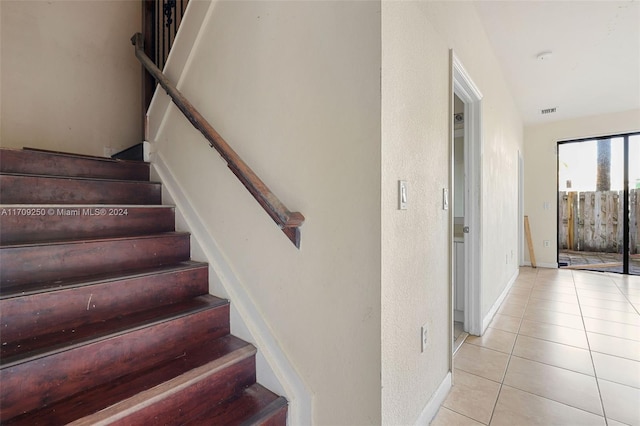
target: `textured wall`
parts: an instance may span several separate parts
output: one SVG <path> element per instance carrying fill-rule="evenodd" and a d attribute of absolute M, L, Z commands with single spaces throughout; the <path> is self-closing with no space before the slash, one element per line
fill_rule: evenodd
<path fill-rule="evenodd" d="M 129 40 L 132 34 L 140 30 L 140 3 L 135 1 L 8 1 L 2 0 L 0 100 L 2 104 L 2 118 L 0 130 L 0 143 L 5 147 L 20 147 L 24 146 L 81 153 L 102 156 L 106 147 L 121 149 L 140 142 L 142 137 L 142 120 L 140 110 L 140 68 Z"/>
<path fill-rule="evenodd" d="M 500 69 L 473 4 L 469 2 L 383 2 L 383 136 L 382 209 L 383 391 L 383 424 L 411 424 L 419 418 L 423 409 L 449 370 L 450 336 L 449 310 L 450 278 L 449 212 L 442 210 L 442 189 L 448 186 L 452 164 L 450 122 L 451 105 L 449 51 L 452 47 L 483 96 L 481 209 L 482 213 L 482 311 L 485 316 L 517 270 L 518 228 L 517 199 L 517 156 L 522 147 L 522 123 L 511 96 L 502 78 Z M 406 211 L 397 211 L 397 182 L 400 178 L 409 181 L 410 206 Z M 425 353 L 420 353 L 420 329 L 422 324 L 429 325 L 430 343 Z"/>
<path fill-rule="evenodd" d="M 178 59 L 168 65 L 169 73 L 181 81 L 179 88 L 288 207 L 306 215 L 299 252 L 289 241 L 203 139 L 173 106 L 165 117 L 162 108 L 150 115 L 153 149 L 162 156 L 223 253 L 224 258 L 253 301 L 284 352 L 312 394 L 312 423 L 322 425 L 380 424 L 380 2 L 316 2 L 244 1 L 214 3 L 195 42 L 184 49 L 194 49 L 179 78 L 173 67 L 181 68 Z M 162 104 L 163 92 L 158 92 L 155 102 Z M 184 22 L 194 17 L 190 11 Z"/>

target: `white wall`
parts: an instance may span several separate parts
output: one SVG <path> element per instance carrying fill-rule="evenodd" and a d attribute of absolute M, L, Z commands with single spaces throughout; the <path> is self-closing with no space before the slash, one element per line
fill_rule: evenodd
<path fill-rule="evenodd" d="M 143 134 L 140 113 L 140 66 L 135 57 L 129 39 L 134 32 L 140 31 L 141 7 L 138 1 L 14 1 L 2 0 L 0 94 L 1 111 L 0 144 L 4 147 L 20 147 L 25 146 L 103 156 L 104 146 L 120 149 L 139 143 Z"/>
<path fill-rule="evenodd" d="M 442 188 L 449 187 L 452 162 L 450 119 L 453 112 L 448 50 L 452 47 L 483 95 L 483 177 L 481 185 L 483 218 L 482 311 L 486 315 L 517 270 L 517 152 L 522 149 L 522 123 L 473 5 L 469 2 L 383 2 L 382 111 L 382 347 L 382 400 L 383 424 L 413 424 L 418 419 L 425 420 L 425 407 L 447 375 L 451 347 L 450 324 L 450 235 L 449 212 L 442 210 Z M 409 210 L 397 211 L 397 182 L 401 178 L 409 183 Z M 420 327 L 426 323 L 429 328 L 429 344 L 425 353 L 420 353 Z"/>
<path fill-rule="evenodd" d="M 165 116 L 165 93 L 158 90 L 149 118 L 155 159 L 162 159 L 179 184 L 221 252 L 219 262 L 225 263 L 248 295 L 282 349 L 310 391 L 313 400 L 311 418 L 318 425 L 381 424 L 380 401 L 380 228 L 380 62 L 381 49 L 380 2 L 315 2 L 245 1 L 190 4 L 183 26 L 195 20 L 205 20 L 200 35 L 190 34 L 194 43 L 177 44 L 176 56 L 171 58 L 166 72 L 181 82 L 179 88 L 288 207 L 306 215 L 300 251 L 293 246 L 199 134 L 172 105 Z M 216 293 L 222 290 L 214 276 L 212 288 Z"/>
<path fill-rule="evenodd" d="M 640 110 L 632 110 L 623 112 L 573 119 L 525 127 L 525 213 L 529 218 L 536 261 L 539 266 L 557 267 L 557 154 L 556 150 L 558 141 L 627 133 L 640 131 Z M 546 248 L 542 245 L 544 240 L 550 240 L 550 246 Z M 525 250 L 525 260 L 530 263 L 529 253 Z M 549 209 L 544 209 L 544 203 L 549 203 Z"/>

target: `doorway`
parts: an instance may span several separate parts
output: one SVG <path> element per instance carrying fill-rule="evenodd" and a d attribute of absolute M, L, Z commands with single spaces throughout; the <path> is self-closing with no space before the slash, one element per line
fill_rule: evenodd
<path fill-rule="evenodd" d="M 640 275 L 640 248 L 638 226 L 640 218 L 640 133 L 558 142 L 558 235 L 557 242 L 559 267 L 571 269 L 580 269 L 636 275 Z"/>
<path fill-rule="evenodd" d="M 465 177 L 464 122 L 464 102 L 454 93 L 454 107 L 453 120 L 454 138 L 453 149 L 454 155 L 453 170 L 453 215 L 454 219 L 453 232 L 454 249 L 453 254 L 454 258 L 453 262 L 454 266 L 453 293 L 453 353 L 458 350 L 468 335 L 465 329 L 465 290 L 464 279 L 466 267 L 464 261 L 465 193 L 466 184 Z"/>
<path fill-rule="evenodd" d="M 452 337 L 457 334 L 456 325 L 464 332 L 478 336 L 482 334 L 481 287 L 481 241 L 482 237 L 481 216 L 481 185 L 482 179 L 481 154 L 482 150 L 481 127 L 481 94 L 454 53 L 450 50 L 452 77 L 451 110 L 451 183 L 452 209 L 450 209 L 451 233 L 451 317 Z"/>

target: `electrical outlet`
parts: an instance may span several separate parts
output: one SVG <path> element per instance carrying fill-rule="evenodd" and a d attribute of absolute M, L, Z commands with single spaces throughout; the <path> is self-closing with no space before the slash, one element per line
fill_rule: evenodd
<path fill-rule="evenodd" d="M 428 339 L 427 324 L 426 324 L 421 327 L 421 352 L 425 352 L 428 343 Z"/>
<path fill-rule="evenodd" d="M 543 246 L 546 248 L 550 247 L 550 241 L 548 240 L 544 240 L 543 242 Z"/>

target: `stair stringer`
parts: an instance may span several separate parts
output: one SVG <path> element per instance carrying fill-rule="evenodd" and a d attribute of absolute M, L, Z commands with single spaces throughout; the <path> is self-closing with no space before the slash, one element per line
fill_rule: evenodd
<path fill-rule="evenodd" d="M 258 349 L 256 356 L 256 370 L 258 382 L 275 392 L 285 396 L 289 400 L 288 425 L 305 425 L 312 424 L 312 394 L 277 341 L 242 282 L 229 263 L 219 245 L 209 231 L 160 152 L 151 152 L 150 156 L 152 180 L 161 182 L 163 190 L 162 198 L 165 203 L 175 205 L 176 229 L 191 233 L 191 259 L 209 263 L 209 292 L 231 300 L 230 315 L 232 334 L 254 344 Z"/>

